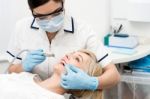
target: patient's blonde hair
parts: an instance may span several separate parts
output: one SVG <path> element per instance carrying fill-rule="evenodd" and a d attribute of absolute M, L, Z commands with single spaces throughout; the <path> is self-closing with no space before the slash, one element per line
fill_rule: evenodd
<path fill-rule="evenodd" d="M 102 73 L 102 69 L 100 65 L 98 63 L 95 55 L 90 51 L 83 49 L 78 51 L 86 54 L 91 57 L 90 60 L 89 59 L 85 65 L 87 65 L 84 67 L 86 67 L 84 71 L 89 75 L 92 76 L 97 77 L 101 75 Z M 91 91 L 83 90 L 79 90 L 73 91 L 75 90 L 69 90 L 69 93 L 73 94 L 71 95 L 75 97 L 75 99 L 102 99 L 102 92 L 101 90 Z"/>

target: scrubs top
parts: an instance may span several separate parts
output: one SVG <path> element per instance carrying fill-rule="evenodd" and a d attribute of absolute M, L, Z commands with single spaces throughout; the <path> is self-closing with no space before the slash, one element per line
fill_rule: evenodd
<path fill-rule="evenodd" d="M 36 66 L 32 71 L 34 73 L 39 74 L 42 79 L 45 79 L 49 77 L 53 72 L 53 65 L 57 63 L 65 54 L 82 49 L 88 49 L 92 51 L 96 54 L 98 62 L 100 63 L 102 67 L 104 67 L 108 65 L 111 61 L 110 56 L 108 52 L 102 43 L 100 39 L 98 39 L 96 34 L 88 25 L 83 22 L 77 20 L 71 16 L 69 15 L 65 15 L 64 24 L 64 25 L 50 43 L 49 41 L 46 32 L 40 28 L 33 17 L 29 17 L 21 20 L 17 22 L 15 30 L 12 34 L 8 48 L 7 52 L 8 58 L 10 62 L 14 56 L 21 51 L 25 49 L 32 50 L 43 49 L 45 53 L 52 53 L 56 56 L 54 57 L 47 57 L 45 61 L 42 63 Z M 14 63 L 15 64 L 21 63 L 21 62 L 25 57 L 27 53 L 28 52 L 24 52 L 18 57 L 17 58 Z"/>

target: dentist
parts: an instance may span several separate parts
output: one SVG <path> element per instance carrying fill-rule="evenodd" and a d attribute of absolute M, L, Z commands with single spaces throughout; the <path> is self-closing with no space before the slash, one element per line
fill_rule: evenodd
<path fill-rule="evenodd" d="M 67 69 L 67 75 L 62 75 L 61 86 L 66 89 L 79 89 L 92 90 L 108 88 L 113 86 L 117 84 L 120 78 L 120 76 L 115 66 L 111 61 L 110 56 L 107 51 L 104 47 L 102 43 L 97 38 L 95 34 L 91 28 L 85 24 L 79 21 L 65 12 L 64 5 L 64 0 L 28 0 L 28 3 L 33 16 L 33 17 L 26 18 L 18 22 L 10 40 L 10 43 L 7 51 L 9 62 L 19 51 L 27 49 L 31 51 L 28 53 L 24 53 L 20 56 L 16 58 L 18 59 L 8 68 L 10 73 L 14 72 L 18 73 L 24 71 L 39 74 L 42 79 L 45 79 L 51 76 L 53 72 L 53 64 L 57 63 L 60 58 L 69 52 L 75 51 L 79 49 L 86 49 L 90 50 L 95 53 L 97 57 L 97 61 L 103 67 L 104 73 L 99 77 L 90 77 L 85 73 L 74 66 L 70 65 L 67 65 L 69 69 Z M 54 54 L 54 57 L 46 57 L 43 53 L 50 53 Z"/>

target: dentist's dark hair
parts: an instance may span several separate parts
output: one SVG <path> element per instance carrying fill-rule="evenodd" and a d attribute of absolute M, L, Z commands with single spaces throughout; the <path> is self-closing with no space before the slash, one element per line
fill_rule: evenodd
<path fill-rule="evenodd" d="M 45 4 L 49 2 L 50 1 L 51 1 L 53 0 L 32 0 L 28 0 L 28 4 L 31 10 L 33 10 L 33 9 Z M 58 2 L 63 2 L 65 0 L 55 0 L 52 1 Z"/>

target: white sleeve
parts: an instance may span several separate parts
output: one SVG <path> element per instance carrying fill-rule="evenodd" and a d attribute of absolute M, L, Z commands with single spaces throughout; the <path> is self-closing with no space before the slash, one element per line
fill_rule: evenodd
<path fill-rule="evenodd" d="M 97 61 L 102 65 L 100 66 L 104 67 L 111 63 L 112 62 L 112 58 L 111 60 L 109 53 L 111 52 L 108 52 L 108 51 L 103 44 L 100 39 L 97 38 L 99 37 L 97 37 L 95 32 L 89 28 L 86 30 L 88 30 L 87 34 L 88 32 L 88 35 L 86 43 L 86 48 L 94 52 L 97 58 Z"/>
<path fill-rule="evenodd" d="M 10 63 L 14 57 L 20 52 L 20 38 L 19 34 L 20 32 L 19 31 L 20 27 L 19 23 L 17 23 L 15 28 L 14 31 L 15 32 L 12 32 L 11 36 L 7 50 L 7 58 Z M 14 64 L 20 63 L 22 59 L 21 57 L 17 57 L 17 58 L 14 62 Z"/>

